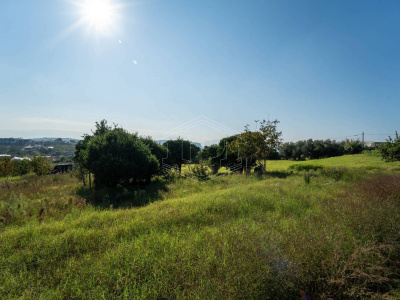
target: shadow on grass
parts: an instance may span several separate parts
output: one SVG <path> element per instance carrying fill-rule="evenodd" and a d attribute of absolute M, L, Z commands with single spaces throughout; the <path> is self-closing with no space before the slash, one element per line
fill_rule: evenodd
<path fill-rule="evenodd" d="M 280 178 L 284 179 L 293 174 L 293 172 L 287 171 L 267 171 L 263 174 L 265 177 Z"/>
<path fill-rule="evenodd" d="M 81 186 L 77 189 L 76 193 L 85 199 L 89 203 L 101 209 L 122 208 L 141 207 L 155 201 L 161 200 L 161 192 L 168 192 L 167 184 L 168 182 L 162 179 L 155 178 L 150 184 L 141 184 L 126 186 L 119 186 L 115 188 L 103 188 L 97 189 L 93 188 L 90 190 L 88 186 Z"/>

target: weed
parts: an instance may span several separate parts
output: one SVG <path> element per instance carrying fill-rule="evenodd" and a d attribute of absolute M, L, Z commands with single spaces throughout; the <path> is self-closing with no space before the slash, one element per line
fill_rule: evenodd
<path fill-rule="evenodd" d="M 310 181 L 311 176 L 309 172 L 304 172 L 304 180 L 307 185 L 308 183 L 309 185 Z"/>

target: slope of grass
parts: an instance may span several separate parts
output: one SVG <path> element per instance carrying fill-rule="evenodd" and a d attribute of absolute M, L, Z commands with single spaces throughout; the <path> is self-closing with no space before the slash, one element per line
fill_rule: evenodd
<path fill-rule="evenodd" d="M 299 161 L 282 160 L 270 161 L 267 162 L 267 170 L 282 170 L 287 169 L 290 165 L 297 164 L 315 164 L 326 167 L 339 167 L 356 168 L 377 169 L 396 170 L 400 170 L 400 162 L 392 162 L 388 163 L 383 161 L 380 157 L 363 154 L 359 154 L 355 155 L 348 155 L 336 157 L 315 160 Z"/>
<path fill-rule="evenodd" d="M 400 252 L 400 175 L 395 172 L 383 173 L 376 170 L 372 173 L 365 169 L 345 170 L 347 176 L 333 177 L 321 171 L 314 172 L 308 185 L 301 174 L 291 174 L 284 178 L 233 175 L 220 177 L 202 184 L 192 180 L 175 180 L 156 193 L 150 204 L 144 207 L 124 209 L 102 209 L 89 203 L 81 205 L 76 191 L 82 188 L 76 180 L 68 176 L 53 176 L 26 182 L 16 181 L 0 188 L 3 202 L 7 202 L 12 192 L 3 193 L 8 189 L 26 200 L 25 208 L 38 203 L 46 210 L 40 222 L 36 219 L 37 215 L 22 214 L 20 221 L 3 226 L 0 236 L 0 298 L 43 299 L 172 299 L 180 298 L 201 299 L 297 299 L 302 288 L 311 299 L 395 299 L 394 293 L 398 288 Z"/>

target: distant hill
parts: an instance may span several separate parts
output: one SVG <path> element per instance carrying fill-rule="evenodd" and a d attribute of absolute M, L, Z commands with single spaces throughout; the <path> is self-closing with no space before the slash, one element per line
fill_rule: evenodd
<path fill-rule="evenodd" d="M 75 149 L 75 145 L 78 139 L 74 139 L 68 138 L 44 137 L 46 138 L 34 138 L 30 139 L 14 138 L 0 138 L 0 154 L 4 154 L 14 156 L 34 156 L 43 155 L 48 156 L 50 155 L 55 157 L 62 156 L 73 156 Z"/>
<path fill-rule="evenodd" d="M 61 138 L 53 137 L 44 137 L 42 138 L 33 138 L 30 140 L 37 141 L 54 141 L 58 139 L 59 139 Z M 70 142 L 71 140 L 76 141 L 80 140 L 79 139 L 67 138 L 62 138 L 60 139 L 64 142 Z"/>

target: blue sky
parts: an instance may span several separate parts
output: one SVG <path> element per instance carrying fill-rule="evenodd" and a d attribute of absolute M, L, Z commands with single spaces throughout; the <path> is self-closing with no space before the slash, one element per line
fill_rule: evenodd
<path fill-rule="evenodd" d="M 76 25 L 83 17 L 78 4 L 86 5 L 84 0 L 0 0 L 0 137 L 32 137 L 57 136 L 78 138 L 95 126 L 94 122 L 104 119 L 130 130 L 159 139 L 164 137 L 168 131 L 200 116 L 205 116 L 239 132 L 246 123 L 256 127 L 254 120 L 277 119 L 285 141 L 296 141 L 300 139 L 337 139 L 366 132 L 366 140 L 384 140 L 386 135 L 369 135 L 392 133 L 400 128 L 399 114 L 400 110 L 400 1 L 231 1 L 215 0 L 211 1 L 159 0 L 147 1 L 109 0 L 118 15 L 104 32 L 97 31 L 85 22 Z M 223 134 L 201 124 L 192 129 L 193 140 L 200 135 L 216 139 Z"/>

